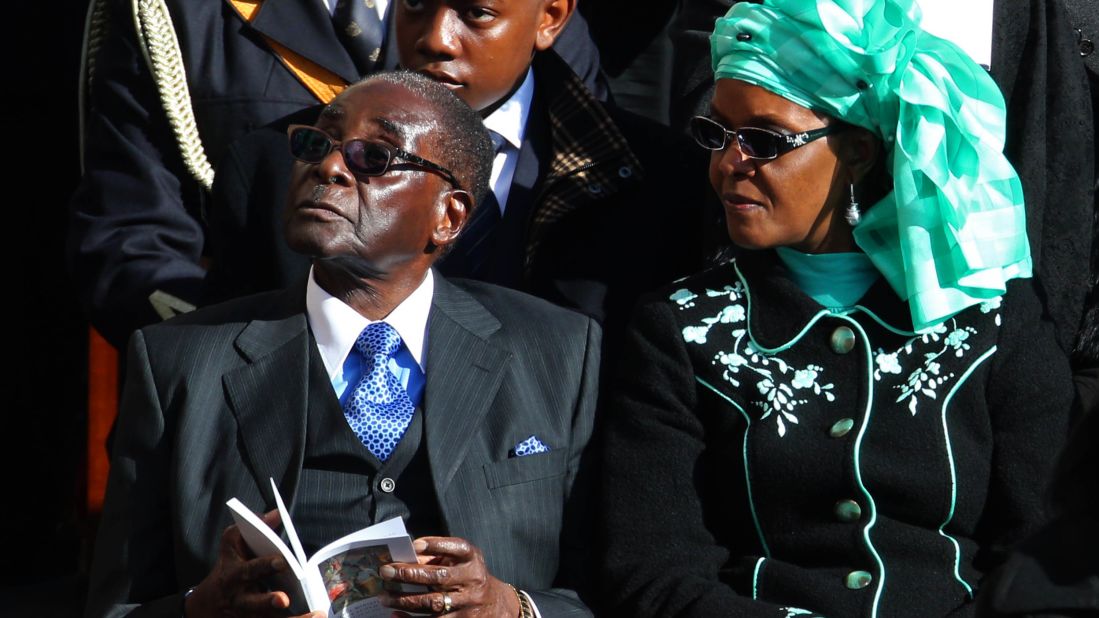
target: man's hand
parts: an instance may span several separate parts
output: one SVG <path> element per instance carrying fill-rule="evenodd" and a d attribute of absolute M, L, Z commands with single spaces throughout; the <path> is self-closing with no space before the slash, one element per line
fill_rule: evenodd
<path fill-rule="evenodd" d="M 265 578 L 287 571 L 288 566 L 281 556 L 276 555 L 253 557 L 236 525 L 225 528 L 221 540 L 218 560 L 210 574 L 200 583 L 186 599 L 184 613 L 187 618 L 226 617 L 249 618 L 271 616 L 285 617 L 285 610 L 290 604 L 289 595 L 282 591 L 265 591 Z M 262 516 L 263 521 L 272 528 L 279 523 L 278 511 L 270 511 Z M 300 617 L 324 618 L 324 613 L 317 612 Z"/>
<path fill-rule="evenodd" d="M 379 572 L 384 580 L 395 582 L 429 586 L 430 592 L 404 594 L 385 592 L 382 602 L 387 606 L 399 610 L 453 615 L 457 617 L 475 617 L 512 618 L 519 616 L 520 606 L 515 591 L 505 583 L 495 578 L 487 571 L 481 551 L 469 542 L 456 537 L 422 537 L 413 543 L 418 555 L 418 564 L 394 563 L 382 566 Z M 448 597 L 451 601 L 449 609 L 445 604 Z"/>

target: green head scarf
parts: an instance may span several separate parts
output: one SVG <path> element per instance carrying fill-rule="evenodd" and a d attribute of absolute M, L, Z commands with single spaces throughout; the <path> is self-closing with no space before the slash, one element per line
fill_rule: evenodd
<path fill-rule="evenodd" d="M 882 140 L 887 154 L 886 167 L 893 178 L 893 191 L 866 211 L 854 231 L 854 239 L 899 295 L 908 302 L 915 328 L 923 331 L 967 307 L 1001 295 L 1008 279 L 1032 276 L 1020 179 L 1004 156 L 1005 106 L 1001 93 L 986 71 L 953 44 L 920 30 L 921 13 L 913 0 L 765 0 L 761 3 L 739 2 L 716 25 L 711 41 L 715 79 L 732 78 L 760 86 L 795 103 L 870 130 Z"/>

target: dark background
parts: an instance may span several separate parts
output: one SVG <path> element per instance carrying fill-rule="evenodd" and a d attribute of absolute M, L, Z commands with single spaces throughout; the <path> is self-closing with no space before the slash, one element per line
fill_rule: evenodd
<path fill-rule="evenodd" d="M 0 464 L 0 603 L 1 615 L 77 616 L 82 610 L 84 563 L 91 524 L 83 510 L 83 464 L 85 457 L 86 326 L 72 290 L 64 265 L 65 215 L 68 200 L 79 178 L 77 84 L 86 0 L 40 3 L 12 3 L 4 7 L 2 47 L 4 91 L 2 111 L 4 211 L 9 216 L 5 229 L 8 272 L 17 278 L 16 288 L 4 295 L 15 319 L 9 320 L 4 377 L 6 397 L 0 434 L 3 446 Z"/>

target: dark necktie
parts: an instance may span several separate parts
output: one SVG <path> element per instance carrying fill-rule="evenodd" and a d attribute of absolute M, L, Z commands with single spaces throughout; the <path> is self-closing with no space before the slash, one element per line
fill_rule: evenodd
<path fill-rule="evenodd" d="M 351 57 L 360 75 L 364 76 L 374 72 L 380 56 L 384 33 L 383 26 L 378 14 L 374 0 L 338 0 L 332 17 L 338 37 Z"/>
<path fill-rule="evenodd" d="M 403 343 L 398 333 L 389 325 L 384 322 L 376 322 L 367 326 L 357 338 L 354 347 L 362 356 L 362 375 L 343 407 L 348 423 L 360 440 L 380 461 L 385 462 L 392 453 L 411 422 L 414 409 L 406 391 L 388 366 L 390 362 Z"/>

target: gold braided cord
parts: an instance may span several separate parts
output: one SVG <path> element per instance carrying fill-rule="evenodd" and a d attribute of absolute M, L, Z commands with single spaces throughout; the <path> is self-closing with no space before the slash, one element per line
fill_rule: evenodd
<path fill-rule="evenodd" d="M 185 166 L 198 183 L 209 190 L 214 178 L 214 170 L 207 157 L 199 135 L 190 97 L 182 55 L 169 12 L 164 0 L 134 0 L 133 5 L 136 29 L 151 73 L 158 89 L 163 107 L 176 140 Z"/>
<path fill-rule="evenodd" d="M 95 76 L 95 65 L 99 50 L 109 31 L 109 23 L 107 19 L 107 0 L 93 0 L 89 10 L 85 27 L 85 45 L 84 54 L 82 58 L 84 87 L 90 88 Z"/>
<path fill-rule="evenodd" d="M 94 0 L 89 7 L 85 22 L 84 35 L 84 45 L 82 51 L 79 74 L 79 84 L 78 91 L 80 163 L 82 172 L 84 168 L 84 142 L 86 130 L 88 107 L 88 100 L 95 74 L 95 63 L 100 48 L 109 31 L 109 24 L 107 17 L 106 0 Z"/>

